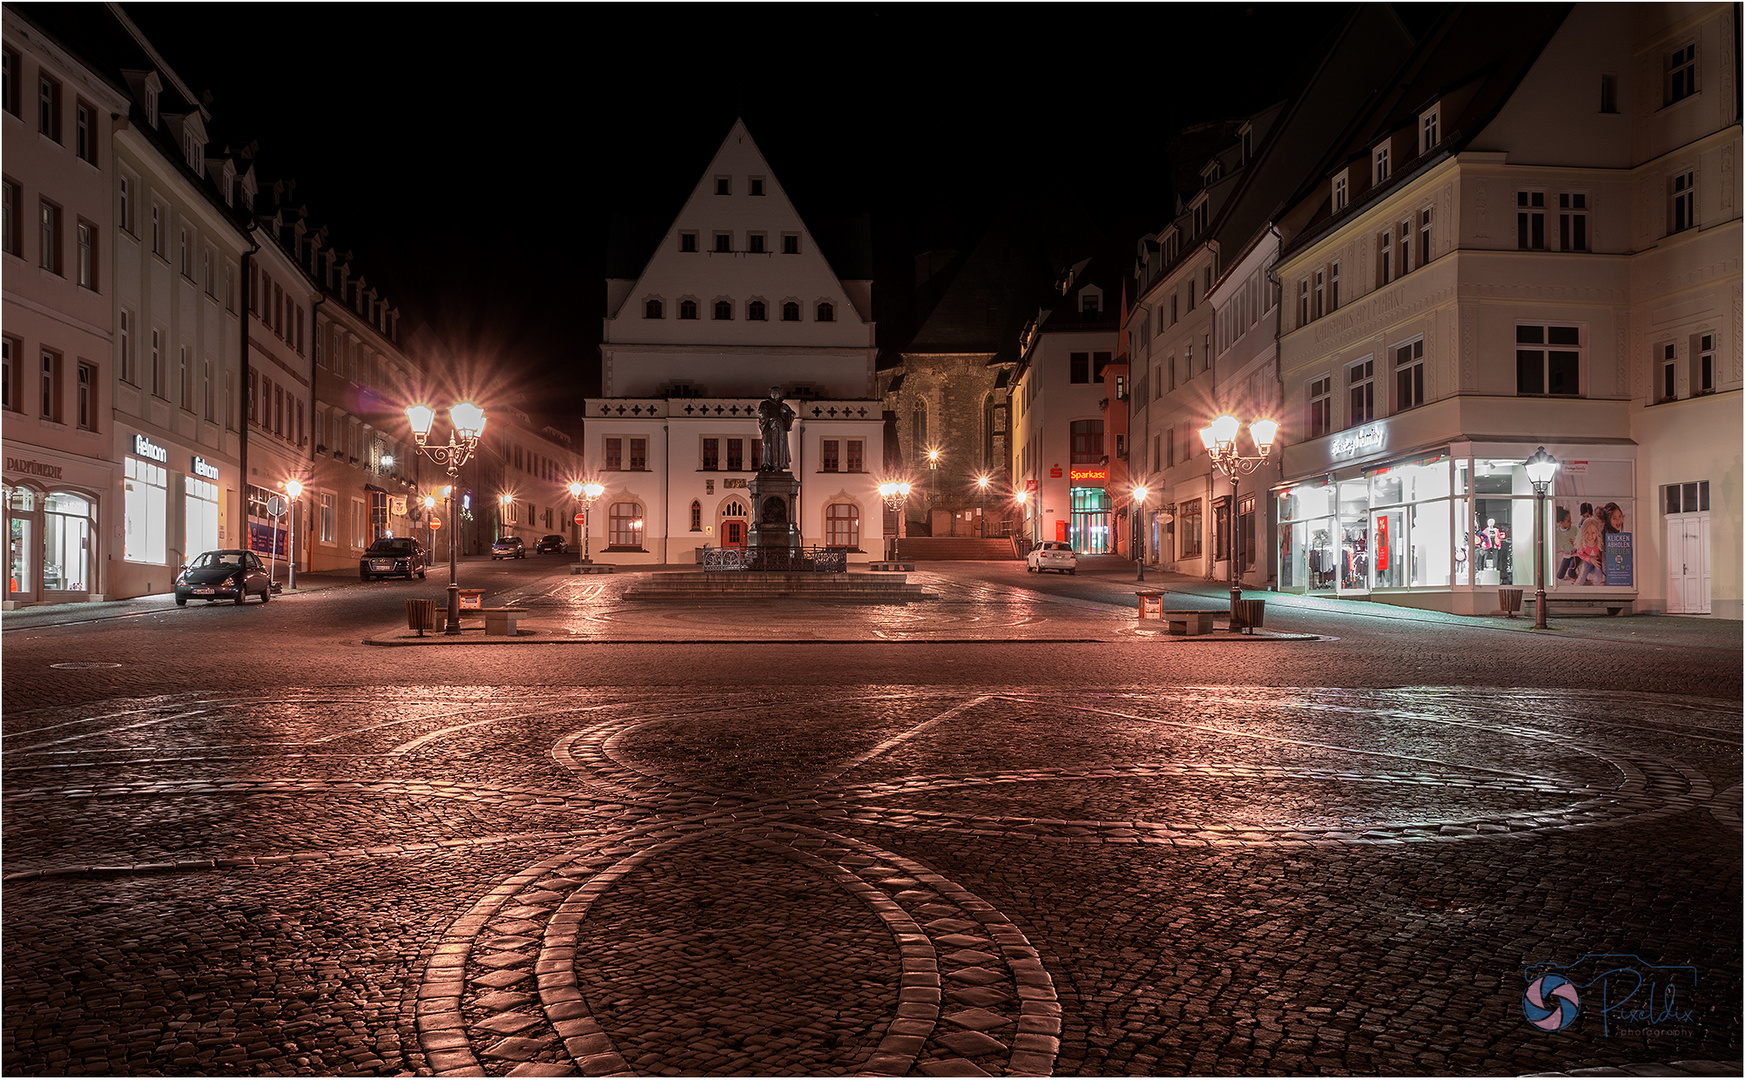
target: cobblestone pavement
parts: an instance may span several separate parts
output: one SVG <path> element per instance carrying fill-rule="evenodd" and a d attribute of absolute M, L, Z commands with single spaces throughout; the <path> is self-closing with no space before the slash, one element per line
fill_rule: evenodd
<path fill-rule="evenodd" d="M 1444 650 L 1514 631 L 1412 618 L 1371 629 L 1345 615 L 1310 641 L 1066 645 L 1069 670 L 1042 661 L 1047 645 L 927 645 L 900 680 L 893 661 L 824 644 L 785 679 L 769 676 L 784 656 L 748 646 L 661 645 L 610 653 L 528 649 L 316 647 L 288 686 L 167 656 L 156 682 L 133 673 L 133 622 L 105 628 L 97 650 L 73 627 L 9 634 L 4 722 L 4 1070 L 11 1074 L 467 1074 L 472 1075 L 1521 1074 L 1672 1063 L 1669 1074 L 1726 1075 L 1741 1059 L 1741 785 L 1738 629 L 1693 631 L 1663 619 L 1655 640 L 1701 635 L 1680 649 L 1600 638 L 1636 634 L 1617 619 L 1543 645 L 1587 650 L 1594 679 L 1568 678 L 1538 650 L 1475 681 Z M 1637 1017 L 1587 987 L 1573 1025 L 1548 1033 L 1523 1013 L 1531 965 L 1575 965 L 1596 954 L 1681 973 L 1661 1016 Z M 1064 641 L 1133 629 L 1081 596 L 1035 605 Z M 1715 675 L 1678 693 L 1628 688 L 1704 658 Z M 290 627 L 336 620 L 319 595 L 284 598 Z M 1392 686 L 1363 649 L 1369 636 L 1401 650 Z M 609 622 L 620 638 L 648 640 L 664 611 Z M 121 664 L 121 669 L 48 669 L 53 656 Z M 1196 661 L 1135 674 L 1156 649 Z M 215 646 L 242 625 L 226 611 L 210 622 Z M 553 611 L 553 627 L 598 615 Z"/>

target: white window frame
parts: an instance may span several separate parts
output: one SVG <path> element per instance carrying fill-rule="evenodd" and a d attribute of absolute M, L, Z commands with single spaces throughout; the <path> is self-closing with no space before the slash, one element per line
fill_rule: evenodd
<path fill-rule="evenodd" d="M 1420 149 L 1421 155 L 1427 153 L 1441 141 L 1440 118 L 1440 102 L 1420 114 L 1419 121 Z"/>
<path fill-rule="evenodd" d="M 1422 335 L 1409 340 L 1398 343 L 1390 348 L 1395 387 L 1392 413 L 1399 413 L 1426 403 L 1425 380 L 1424 339 Z"/>
<path fill-rule="evenodd" d="M 1305 382 L 1306 401 L 1305 424 L 1306 438 L 1312 439 L 1327 435 L 1333 430 L 1332 396 L 1332 374 L 1325 372 Z M 1318 413 L 1320 422 L 1318 426 Z"/>
<path fill-rule="evenodd" d="M 1345 366 L 1346 377 L 1345 382 L 1347 413 L 1344 425 L 1348 428 L 1373 421 L 1377 418 L 1376 389 L 1373 354 Z"/>
<path fill-rule="evenodd" d="M 1379 186 L 1389 179 L 1390 171 L 1391 143 L 1385 141 L 1377 146 L 1373 151 L 1372 164 L 1372 186 Z"/>

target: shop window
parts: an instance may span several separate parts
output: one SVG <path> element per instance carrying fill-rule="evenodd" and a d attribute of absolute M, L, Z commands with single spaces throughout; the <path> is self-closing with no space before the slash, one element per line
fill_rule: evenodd
<path fill-rule="evenodd" d="M 1203 548 L 1202 531 L 1203 519 L 1202 500 L 1194 499 L 1181 504 L 1178 509 L 1177 526 L 1180 558 L 1198 558 L 1202 553 Z"/>
<path fill-rule="evenodd" d="M 836 503 L 827 506 L 826 535 L 827 546 L 854 549 L 859 547 L 859 508 L 853 504 Z"/>
<path fill-rule="evenodd" d="M 608 540 L 610 546 L 616 548 L 641 549 L 644 523 L 640 504 L 633 502 L 617 502 L 610 505 Z"/>
<path fill-rule="evenodd" d="M 129 562 L 165 564 L 167 549 L 167 472 L 164 468 L 129 455 L 125 460 L 124 505 L 125 514 L 124 559 Z"/>
<path fill-rule="evenodd" d="M 1580 396 L 1580 383 L 1582 364 L 1581 334 L 1578 326 L 1550 325 L 1518 325 L 1516 331 L 1519 395 Z"/>

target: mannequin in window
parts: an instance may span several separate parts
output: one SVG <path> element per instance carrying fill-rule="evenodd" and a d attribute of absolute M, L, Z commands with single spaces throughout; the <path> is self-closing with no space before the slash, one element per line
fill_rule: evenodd
<path fill-rule="evenodd" d="M 1484 564 L 1487 569 L 1496 568 L 1497 554 L 1503 546 L 1507 539 L 1505 531 L 1496 527 L 1495 519 L 1487 518 L 1486 527 L 1481 531 L 1479 540 L 1480 546 L 1485 552 Z"/>

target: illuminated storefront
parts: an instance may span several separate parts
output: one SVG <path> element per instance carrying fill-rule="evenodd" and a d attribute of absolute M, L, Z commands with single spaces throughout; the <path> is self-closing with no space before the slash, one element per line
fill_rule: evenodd
<path fill-rule="evenodd" d="M 1535 499 L 1522 464 L 1538 443 L 1452 443 L 1447 446 L 1339 467 L 1275 487 L 1280 591 L 1329 596 L 1357 596 L 1460 613 L 1496 611 L 1499 586 L 1535 587 Z M 1547 509 L 1546 587 L 1564 598 L 1629 601 L 1636 595 L 1632 529 L 1636 518 L 1634 446 L 1618 444 L 1549 446 L 1561 461 Z"/>
<path fill-rule="evenodd" d="M 1071 512 L 1068 538 L 1075 551 L 1081 554 L 1104 554 L 1112 551 L 1111 514 L 1111 501 L 1104 485 L 1107 480 L 1107 468 L 1074 466 L 1070 471 L 1070 496 Z"/>

